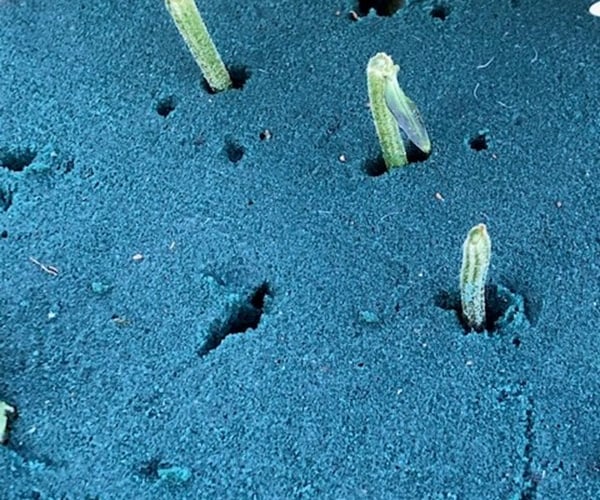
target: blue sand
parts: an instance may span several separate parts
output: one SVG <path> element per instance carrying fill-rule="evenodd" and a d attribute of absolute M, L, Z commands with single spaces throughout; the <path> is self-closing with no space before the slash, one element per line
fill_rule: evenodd
<path fill-rule="evenodd" d="M 210 94 L 161 1 L 0 0 L 0 399 L 19 409 L 0 454 L 0 499 L 330 498 L 335 499 L 600 499 L 600 240 L 598 215 L 600 208 L 600 20 L 586 13 L 591 0 L 410 1 L 393 16 L 350 15 L 358 1 L 197 0 L 225 62 L 244 81 L 242 89 Z M 367 103 L 365 70 L 368 59 L 383 50 L 400 65 L 399 83 L 419 108 L 433 144 L 430 157 L 376 177 L 379 150 Z M 455 311 L 440 306 L 437 295 L 457 293 L 462 243 L 470 226 L 485 222 L 494 245 L 489 281 L 523 299 L 520 319 L 488 333 L 466 334 Z"/>

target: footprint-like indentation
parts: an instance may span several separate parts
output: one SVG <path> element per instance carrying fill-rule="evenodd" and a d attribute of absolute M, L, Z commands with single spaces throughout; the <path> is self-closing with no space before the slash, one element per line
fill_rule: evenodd
<path fill-rule="evenodd" d="M 517 382 L 508 384 L 498 390 L 497 400 L 499 404 L 504 405 L 513 402 L 517 403 L 521 413 L 520 420 L 523 426 L 521 431 L 523 435 L 523 447 L 519 450 L 522 466 L 519 481 L 519 494 L 514 497 L 523 500 L 534 500 L 537 496 L 537 486 L 540 480 L 540 476 L 535 472 L 535 422 L 536 418 L 535 407 L 535 401 L 530 391 L 526 380 L 522 380 Z"/>
<path fill-rule="evenodd" d="M 510 327 L 516 325 L 520 325 L 524 323 L 529 324 L 530 322 L 525 313 L 524 298 L 519 294 L 508 289 L 501 285 L 494 285 L 492 284 L 485 287 L 485 306 L 486 318 L 485 331 L 489 334 L 504 330 L 518 330 Z M 455 312 L 459 323 L 466 334 L 473 332 L 468 326 L 463 316 L 462 311 L 460 295 L 459 291 L 440 291 L 434 298 L 435 305 L 445 310 L 451 310 Z M 520 348 L 521 340 L 517 337 L 513 337 L 513 345 Z"/>
<path fill-rule="evenodd" d="M 260 322 L 264 309 L 267 297 L 272 297 L 272 292 L 268 283 L 263 282 L 252 290 L 249 295 L 241 297 L 231 303 L 224 318 L 218 320 L 213 323 L 202 345 L 198 351 L 198 355 L 202 357 L 218 347 L 228 335 L 243 333 L 250 329 L 256 329 Z"/>

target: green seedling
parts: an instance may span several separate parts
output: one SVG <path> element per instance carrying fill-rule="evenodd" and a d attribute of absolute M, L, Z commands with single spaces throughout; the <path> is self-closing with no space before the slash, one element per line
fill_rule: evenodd
<path fill-rule="evenodd" d="M 460 288 L 462 312 L 464 319 L 469 327 L 477 331 L 483 331 L 485 324 L 485 284 L 491 256 L 491 241 L 485 224 L 479 224 L 470 229 L 463 246 L 463 257 L 460 278 Z"/>
<path fill-rule="evenodd" d="M 198 10 L 194 0 L 165 0 L 165 5 L 185 42 L 193 56 L 209 86 L 216 92 L 222 91 L 232 87 L 232 80 L 211 38 Z"/>
<path fill-rule="evenodd" d="M 13 419 L 16 415 L 16 408 L 2 401 L 0 401 L 0 444 L 5 444 L 8 439 L 8 429 L 9 419 Z"/>
<path fill-rule="evenodd" d="M 431 143 L 417 108 L 413 101 L 409 99 L 400 87 L 397 78 L 399 68 L 386 53 L 378 53 L 370 59 L 367 68 L 367 80 L 370 106 L 384 161 L 388 170 L 395 167 L 403 166 L 408 163 L 406 152 L 400 130 L 405 133 L 409 141 L 426 154 L 431 152 Z"/>

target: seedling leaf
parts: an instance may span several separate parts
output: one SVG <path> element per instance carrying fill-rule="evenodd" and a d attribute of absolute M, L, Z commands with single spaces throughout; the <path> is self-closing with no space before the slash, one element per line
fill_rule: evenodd
<path fill-rule="evenodd" d="M 384 92 L 384 96 L 387 107 L 394 117 L 397 122 L 400 129 L 405 133 L 409 140 L 417 146 L 424 154 L 429 154 L 431 150 L 431 143 L 420 114 L 414 102 L 403 92 L 395 78 L 387 78 Z"/>

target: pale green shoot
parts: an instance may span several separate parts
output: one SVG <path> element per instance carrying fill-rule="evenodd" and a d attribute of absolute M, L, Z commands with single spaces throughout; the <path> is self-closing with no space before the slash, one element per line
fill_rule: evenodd
<path fill-rule="evenodd" d="M 491 241 L 485 224 L 479 224 L 470 229 L 463 246 L 463 257 L 460 278 L 460 286 L 462 313 L 468 326 L 477 331 L 483 331 L 485 324 L 485 285 L 491 257 Z"/>
<path fill-rule="evenodd" d="M 378 53 L 370 59 L 367 68 L 367 78 L 370 106 L 384 161 L 388 169 L 408 164 L 404 144 L 400 133 L 401 129 L 412 143 L 426 154 L 431 152 L 431 143 L 417 108 L 413 101 L 409 99 L 399 86 L 397 78 L 399 66 L 394 63 L 390 56 L 384 53 Z"/>
<path fill-rule="evenodd" d="M 165 0 L 165 4 L 180 33 L 193 56 L 209 86 L 216 92 L 222 91 L 232 87 L 232 82 L 229 74 L 217 51 L 204 22 L 201 17 L 194 0 Z"/>

